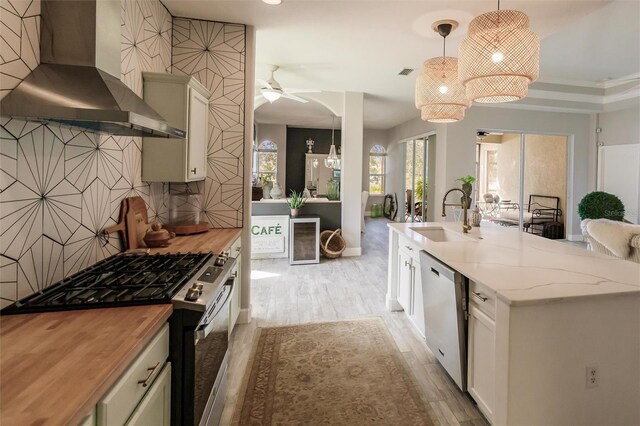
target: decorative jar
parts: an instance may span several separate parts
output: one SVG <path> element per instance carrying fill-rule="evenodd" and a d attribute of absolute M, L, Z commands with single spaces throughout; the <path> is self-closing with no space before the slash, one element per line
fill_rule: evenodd
<path fill-rule="evenodd" d="M 333 180 L 329 180 L 327 183 L 327 198 L 330 200 L 337 200 L 340 198 L 339 189 L 339 184 L 337 181 Z"/>

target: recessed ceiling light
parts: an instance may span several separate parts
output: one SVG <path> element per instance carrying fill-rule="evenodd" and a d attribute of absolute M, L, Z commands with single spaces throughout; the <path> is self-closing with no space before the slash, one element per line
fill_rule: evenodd
<path fill-rule="evenodd" d="M 282 0 L 262 0 L 262 2 L 271 5 L 280 5 L 282 2 Z"/>

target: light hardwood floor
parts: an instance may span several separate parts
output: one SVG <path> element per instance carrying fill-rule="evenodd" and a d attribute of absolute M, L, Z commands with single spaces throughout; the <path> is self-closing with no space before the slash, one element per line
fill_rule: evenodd
<path fill-rule="evenodd" d="M 483 425 L 487 424 L 468 396 L 459 391 L 456 386 L 428 349 L 403 312 L 388 312 L 384 304 L 387 282 L 388 223 L 386 219 L 367 219 L 362 246 L 363 256 L 329 260 L 322 258 L 320 264 L 308 265 L 289 265 L 287 259 L 257 260 L 252 261 L 252 298 L 253 318 L 250 324 L 237 326 L 231 341 L 231 361 L 226 405 L 222 420 L 222 425 L 228 425 L 231 421 L 251 350 L 256 328 L 260 327 L 339 320 L 376 316 L 383 318 L 430 404 L 430 412 L 435 424 L 446 425 Z"/>

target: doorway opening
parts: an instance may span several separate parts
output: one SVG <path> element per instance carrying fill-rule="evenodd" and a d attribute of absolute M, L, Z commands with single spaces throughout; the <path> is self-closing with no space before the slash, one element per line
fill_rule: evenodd
<path fill-rule="evenodd" d="M 429 189 L 430 171 L 432 171 L 430 164 L 433 149 L 435 142 L 435 135 L 431 134 L 408 140 L 404 143 L 404 178 L 403 182 L 404 186 L 403 196 L 404 200 L 404 222 L 424 222 L 428 221 L 431 215 L 430 203 L 434 202 L 430 199 Z"/>
<path fill-rule="evenodd" d="M 568 178 L 569 138 L 564 135 L 537 134 L 518 132 L 505 132 L 478 130 L 476 140 L 476 171 L 477 185 L 474 197 L 484 220 L 508 227 L 517 227 L 524 232 L 555 239 L 565 239 L 567 232 L 566 209 L 568 197 Z"/>

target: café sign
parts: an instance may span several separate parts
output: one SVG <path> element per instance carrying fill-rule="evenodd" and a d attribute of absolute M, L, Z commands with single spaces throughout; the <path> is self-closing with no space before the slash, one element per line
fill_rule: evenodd
<path fill-rule="evenodd" d="M 280 215 L 278 216 L 252 216 L 252 220 L 250 229 L 252 242 L 252 259 L 288 257 L 289 218 L 289 216 Z"/>

